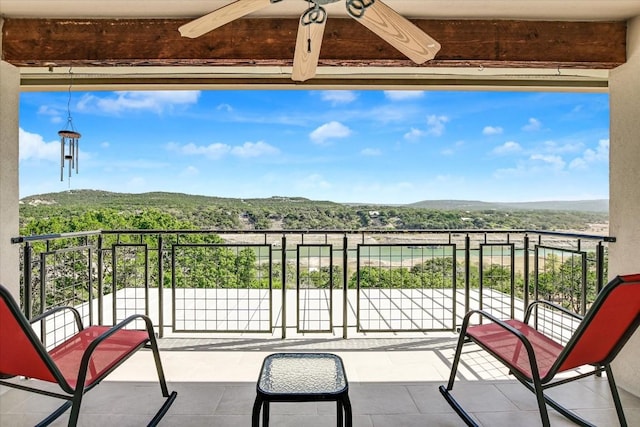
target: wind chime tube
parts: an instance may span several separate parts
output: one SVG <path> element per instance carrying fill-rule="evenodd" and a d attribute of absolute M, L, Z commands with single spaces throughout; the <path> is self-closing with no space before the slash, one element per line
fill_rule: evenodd
<path fill-rule="evenodd" d="M 60 157 L 60 182 L 64 181 L 64 156 L 65 144 L 65 140 L 64 136 L 59 133 L 60 135 L 60 144 L 61 148 Z"/>
<path fill-rule="evenodd" d="M 68 177 L 71 178 L 72 173 L 72 169 L 75 169 L 77 175 L 79 168 L 79 141 L 81 134 L 77 132 L 69 130 L 62 130 L 58 132 L 61 138 L 61 181 L 64 181 L 64 166 L 66 160 L 68 169 Z M 67 149 L 67 143 L 68 145 L 68 152 Z"/>
<path fill-rule="evenodd" d="M 72 175 L 73 163 L 74 142 L 75 141 L 72 137 L 69 141 L 69 155 L 67 156 L 68 162 L 68 178 L 70 179 Z"/>
<path fill-rule="evenodd" d="M 79 170 L 79 140 L 76 140 L 75 145 L 75 152 L 74 156 L 75 162 L 75 166 L 76 174 L 78 174 Z"/>

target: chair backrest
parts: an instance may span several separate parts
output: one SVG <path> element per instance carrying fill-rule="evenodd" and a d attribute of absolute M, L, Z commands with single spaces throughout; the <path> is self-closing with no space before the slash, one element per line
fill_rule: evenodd
<path fill-rule="evenodd" d="M 612 361 L 637 328 L 640 321 L 640 274 L 618 276 L 603 288 L 599 295 L 570 340 L 556 363 L 557 368 L 556 372 L 563 371 L 587 364 L 606 364 Z"/>
<path fill-rule="evenodd" d="M 25 376 L 51 382 L 59 382 L 57 378 L 61 378 L 60 374 L 56 374 L 57 368 L 50 358 L 46 350 L 34 332 L 30 324 L 7 289 L 0 284 L 0 376 Z"/>

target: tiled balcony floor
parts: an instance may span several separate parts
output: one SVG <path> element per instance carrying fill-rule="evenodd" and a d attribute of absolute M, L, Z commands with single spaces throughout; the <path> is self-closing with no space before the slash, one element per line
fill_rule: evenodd
<path fill-rule="evenodd" d="M 439 334 L 416 338 L 354 338 L 349 340 L 316 338 L 282 340 L 255 338 L 184 339 L 168 338 L 161 340 L 163 362 L 170 389 L 178 391 L 178 398 L 161 424 L 167 426 L 249 426 L 257 376 L 263 359 L 269 353 L 283 351 L 329 351 L 343 357 L 350 385 L 350 394 L 356 427 L 458 426 L 464 425 L 444 400 L 437 389 L 447 378 L 455 344 L 454 335 Z M 454 386 L 454 394 L 482 426 L 539 426 L 540 422 L 534 396 L 511 378 L 483 352 L 470 347 L 463 356 L 459 379 Z M 155 380 L 155 372 L 150 351 L 141 351 L 85 396 L 80 418 L 81 426 L 143 426 L 161 404 L 160 389 Z M 606 380 L 602 378 L 591 378 L 550 390 L 550 394 L 598 426 L 618 425 Z M 12 389 L 0 389 L 0 426 L 32 426 L 61 403 L 58 399 L 43 397 Z M 271 426 L 311 427 L 335 425 L 335 403 L 273 403 Z M 640 425 L 640 399 L 621 390 L 622 399 L 629 425 Z M 553 426 L 573 425 L 554 411 L 549 410 Z M 54 425 L 66 425 L 67 417 L 63 416 Z"/>

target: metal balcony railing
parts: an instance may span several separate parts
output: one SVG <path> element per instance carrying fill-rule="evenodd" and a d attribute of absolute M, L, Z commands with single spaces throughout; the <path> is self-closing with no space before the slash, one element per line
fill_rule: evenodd
<path fill-rule="evenodd" d="M 32 317 L 55 305 L 72 305 L 78 308 L 87 324 L 114 324 L 135 313 L 150 315 L 161 337 L 167 333 L 280 333 L 284 339 L 292 329 L 299 333 L 334 333 L 346 337 L 354 332 L 402 332 L 455 331 L 466 311 L 479 307 L 501 317 L 518 317 L 531 299 L 545 298 L 562 304 L 579 313 L 584 313 L 607 278 L 607 245 L 616 238 L 557 232 L 511 230 L 329 231 L 264 231 L 124 230 L 87 232 L 13 238 L 13 243 L 21 245 L 21 302 L 27 316 Z M 556 336 L 562 338 L 564 328 L 557 328 Z M 43 337 L 49 333 L 43 325 Z"/>

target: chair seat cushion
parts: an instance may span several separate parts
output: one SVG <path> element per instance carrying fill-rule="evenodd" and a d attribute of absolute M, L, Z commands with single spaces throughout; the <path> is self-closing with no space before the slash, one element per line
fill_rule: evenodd
<path fill-rule="evenodd" d="M 497 357 L 505 362 L 528 378 L 532 378 L 531 365 L 525 348 L 520 340 L 512 333 L 495 323 L 488 323 L 468 327 L 467 333 L 474 341 L 483 346 Z M 544 378 L 547 374 L 563 349 L 562 345 L 547 337 L 528 325 L 520 321 L 511 319 L 504 322 L 521 332 L 529 341 L 533 348 L 540 377 Z"/>
<path fill-rule="evenodd" d="M 148 341 L 149 337 L 146 331 L 131 330 L 121 329 L 103 341 L 94 352 L 89 365 L 85 382 L 85 386 L 89 386 L 101 378 L 107 372 L 130 354 Z M 89 345 L 98 337 L 111 328 L 104 326 L 91 326 L 81 331 L 71 338 L 49 351 L 50 355 L 70 386 L 75 388 L 82 358 Z"/>

